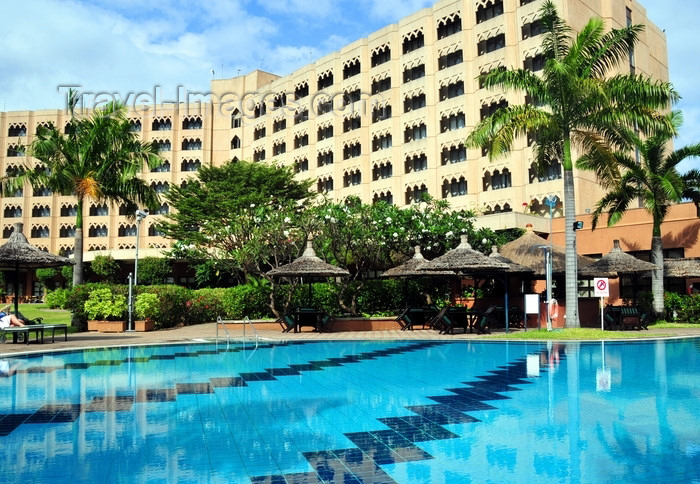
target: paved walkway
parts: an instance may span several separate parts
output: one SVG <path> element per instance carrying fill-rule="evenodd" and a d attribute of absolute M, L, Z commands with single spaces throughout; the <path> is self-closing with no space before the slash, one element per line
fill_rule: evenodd
<path fill-rule="evenodd" d="M 89 332 L 68 334 L 68 341 L 64 341 L 63 335 L 56 335 L 56 341 L 52 343 L 49 335 L 43 344 L 35 344 L 33 335 L 29 345 L 23 343 L 13 344 L 10 336 L 6 343 L 0 343 L 0 356 L 28 352 L 41 352 L 79 348 L 136 345 L 201 342 L 206 341 L 215 341 L 217 337 L 217 330 L 215 322 L 198 325 L 148 332 L 105 333 Z M 258 337 L 263 340 L 280 341 L 301 340 L 466 340 L 484 339 L 488 336 L 473 334 L 440 335 L 437 331 L 428 329 L 409 331 L 396 330 L 383 331 L 356 331 L 321 333 L 306 331 L 299 333 L 283 333 L 279 330 L 258 330 Z M 669 337 L 700 336 L 700 324 L 697 328 L 662 328 L 639 332 L 639 336 L 645 338 L 664 338 Z M 243 328 L 229 331 L 230 339 L 255 338 L 248 325 L 244 336 Z M 226 333 L 219 327 L 218 339 L 226 340 Z"/>

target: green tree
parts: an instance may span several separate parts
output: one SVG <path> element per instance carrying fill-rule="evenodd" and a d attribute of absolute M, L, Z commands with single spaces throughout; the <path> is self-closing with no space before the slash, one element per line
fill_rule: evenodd
<path fill-rule="evenodd" d="M 574 223 L 576 215 L 572 148 L 580 149 L 582 153 L 593 151 L 612 160 L 612 151 L 629 145 L 629 130 L 634 127 L 647 133 L 666 125 L 664 117 L 655 111 L 664 108 L 677 99 L 677 95 L 670 84 L 631 74 L 608 75 L 627 60 L 644 26 L 635 25 L 606 32 L 603 19 L 593 17 L 576 36 L 559 16 L 554 3 L 548 0 L 540 10 L 543 27 L 542 53 L 547 61 L 540 75 L 524 69 L 492 70 L 481 79 L 486 87 L 524 92 L 532 102 L 502 108 L 478 124 L 467 140 L 468 146 L 475 148 L 487 147 L 491 159 L 504 155 L 510 150 L 515 138 L 535 134 L 535 156 L 541 170 L 556 159 L 560 160 L 563 168 L 566 254 L 566 323 L 568 327 L 580 327 L 578 312 L 577 264 Z"/>
<path fill-rule="evenodd" d="M 690 198 L 700 208 L 700 171 L 694 169 L 681 176 L 678 170 L 678 165 L 687 158 L 700 156 L 700 144 L 693 144 L 668 153 L 669 143 L 683 122 L 681 112 L 675 111 L 668 115 L 669 123 L 674 127 L 672 131 L 661 131 L 645 140 L 635 137 L 634 145 L 639 155 L 639 160 L 627 151 L 614 154 L 616 163 L 610 166 L 607 159 L 601 159 L 594 153 L 579 160 L 577 164 L 585 169 L 595 170 L 601 183 L 609 192 L 599 201 L 593 213 L 592 221 L 594 229 L 602 213 L 607 212 L 607 225 L 612 226 L 621 220 L 628 209 L 639 204 L 652 216 L 651 261 L 661 268 L 652 272 L 653 310 L 657 318 L 662 317 L 664 312 L 663 255 L 663 247 L 661 227 L 671 205 Z"/>
<path fill-rule="evenodd" d="M 90 266 L 91 271 L 96 275 L 104 282 L 114 283 L 115 282 L 120 269 L 119 263 L 110 255 L 103 255 L 97 254 Z"/>
<path fill-rule="evenodd" d="M 38 280 L 42 283 L 43 287 L 43 297 L 44 299 L 46 294 L 49 289 L 49 283 L 52 282 L 59 273 L 58 269 L 52 268 L 36 268 L 35 274 Z"/>
<path fill-rule="evenodd" d="M 139 284 L 144 284 L 148 285 L 155 284 L 162 284 L 171 271 L 171 264 L 169 259 L 162 257 L 144 257 L 138 261 L 138 280 Z"/>
<path fill-rule="evenodd" d="M 35 137 L 28 148 L 27 154 L 40 162 L 34 167 L 30 161 L 21 169 L 19 175 L 11 180 L 12 185 L 21 186 L 26 180 L 34 187 L 45 187 L 60 195 L 77 197 L 77 209 L 74 253 L 73 286 L 83 283 L 83 252 L 84 202 L 88 200 L 126 205 L 127 214 L 133 214 L 139 203 L 153 209 L 160 205 L 157 193 L 138 176 L 145 162 L 151 169 L 162 163 L 153 144 L 141 141 L 128 120 L 125 107 L 118 103 L 109 103 L 105 107 L 94 110 L 90 116 L 83 118 L 76 117 L 73 112 L 76 100 L 72 92 L 69 102 L 71 119 L 63 134 L 57 127 L 39 127 Z"/>

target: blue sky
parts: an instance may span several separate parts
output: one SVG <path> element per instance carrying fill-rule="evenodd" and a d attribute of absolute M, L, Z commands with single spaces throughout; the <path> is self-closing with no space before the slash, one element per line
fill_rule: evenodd
<path fill-rule="evenodd" d="M 165 98 L 174 98 L 179 85 L 193 91 L 206 92 L 212 78 L 232 77 L 256 68 L 283 75 L 435 2 L 430 0 L 211 0 L 204 2 L 188 0 L 164 0 L 157 2 L 138 0 L 27 0 L 33 7 L 27 9 L 27 2 L 0 1 L 0 16 L 4 24 L 0 40 L 0 111 L 64 108 L 66 89 L 58 86 L 76 85 L 89 92 L 117 92 L 123 97 L 129 93 L 150 92 L 158 85 Z M 700 50 L 696 23 L 700 15 L 700 2 L 692 0 L 642 0 L 650 19 L 667 33 L 671 80 L 683 98 L 676 108 L 683 110 L 685 121 L 676 147 L 700 141 L 700 91 L 695 83 L 700 70 L 696 61 Z M 685 162 L 681 169 L 700 167 L 698 159 Z"/>

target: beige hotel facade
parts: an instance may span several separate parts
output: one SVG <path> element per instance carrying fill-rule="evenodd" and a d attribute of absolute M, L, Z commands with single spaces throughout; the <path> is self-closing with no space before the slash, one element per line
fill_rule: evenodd
<path fill-rule="evenodd" d="M 314 179 L 314 187 L 339 201 L 354 194 L 366 202 L 381 200 L 403 207 L 419 202 L 423 193 L 449 201 L 451 208 L 474 210 L 478 225 L 498 229 L 533 225 L 538 233 L 550 232 L 548 196 L 554 217 L 563 215 L 561 167 L 556 165 L 543 177 L 534 172 L 532 151 L 526 139 L 518 140 L 509 156 L 491 162 L 481 150 L 465 149 L 463 142 L 474 125 L 501 105 L 525 103 L 524 94 L 491 91 L 481 87 L 477 76 L 497 67 L 523 67 L 536 72 L 542 68 L 541 26 L 536 19 L 543 0 L 442 0 L 283 77 L 258 70 L 232 79 L 211 80 L 210 93 L 185 94 L 177 103 L 149 103 L 129 106 L 129 118 L 142 139 L 156 143 L 166 163 L 160 169 L 142 174 L 159 192 L 192 178 L 201 164 L 219 165 L 232 159 L 292 165 L 300 177 Z M 53 253 L 72 254 L 76 200 L 29 187 L 2 197 L 0 225 L 6 240 L 15 222 L 24 222 L 24 232 L 31 243 Z M 632 71 L 668 81 L 666 36 L 647 19 L 644 7 L 635 0 L 556 0 L 561 15 L 577 30 L 593 16 L 602 16 L 608 28 L 642 23 L 647 26 L 622 72 Z M 118 207 L 88 203 L 85 209 L 85 260 L 90 260 L 97 253 L 111 253 L 116 259 L 133 260 L 137 228 Z M 63 129 L 70 119 L 66 110 L 0 112 L 0 173 L 9 175 L 27 160 L 21 147 L 31 142 L 38 126 L 51 124 Z M 153 221 L 171 209 L 165 204 L 141 223 L 139 241 L 140 256 L 155 255 L 170 243 L 152 228 Z M 590 173 L 575 172 L 578 214 L 594 207 L 602 192 Z"/>

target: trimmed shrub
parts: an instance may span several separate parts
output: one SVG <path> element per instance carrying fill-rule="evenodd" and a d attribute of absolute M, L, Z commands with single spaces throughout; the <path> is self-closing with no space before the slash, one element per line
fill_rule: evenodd
<path fill-rule="evenodd" d="M 224 304 L 223 303 L 225 296 L 225 289 L 219 288 L 213 289 L 200 289 L 193 291 L 191 299 L 187 303 L 187 315 L 185 324 L 190 325 L 216 321 L 218 316 L 225 316 Z"/>
<path fill-rule="evenodd" d="M 134 303 L 134 307 L 135 315 L 138 320 L 149 320 L 155 322 L 159 315 L 160 301 L 157 294 L 144 292 L 136 296 Z"/>
<path fill-rule="evenodd" d="M 73 325 L 77 327 L 79 331 L 87 331 L 87 318 L 84 307 L 85 303 L 89 297 L 91 291 L 102 288 L 110 288 L 110 285 L 102 283 L 84 283 L 69 290 L 64 308 L 73 312 Z"/>
<path fill-rule="evenodd" d="M 157 329 L 173 327 L 184 324 L 191 324 L 186 320 L 187 310 L 187 303 L 191 298 L 192 290 L 180 286 L 172 285 L 155 285 L 139 288 L 139 293 L 152 293 L 158 296 L 159 305 L 157 317 L 153 318 L 155 324 Z"/>
<path fill-rule="evenodd" d="M 86 317 L 90 320 L 113 320 L 111 321 L 125 320 L 128 308 L 126 297 L 122 294 L 115 293 L 109 288 L 100 288 L 90 291 L 88 298 L 84 304 L 84 310 Z"/>
<path fill-rule="evenodd" d="M 272 317 L 269 305 L 269 287 L 261 285 L 240 285 L 224 289 L 223 297 L 223 313 L 227 319 L 242 319 L 246 316 L 253 319 Z"/>
<path fill-rule="evenodd" d="M 57 289 L 53 290 L 48 290 L 45 299 L 45 303 L 49 308 L 54 309 L 67 309 L 66 307 L 70 290 L 66 289 Z"/>

